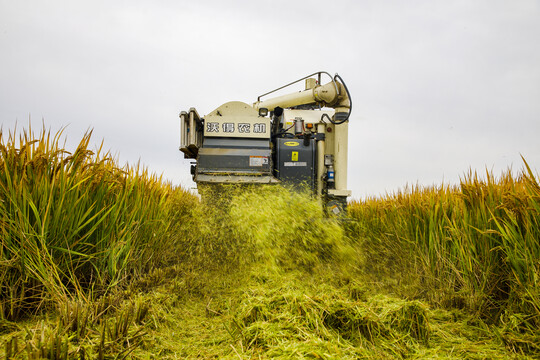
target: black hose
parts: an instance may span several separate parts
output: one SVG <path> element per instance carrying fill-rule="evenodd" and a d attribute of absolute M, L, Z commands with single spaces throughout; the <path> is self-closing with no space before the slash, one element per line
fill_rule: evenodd
<path fill-rule="evenodd" d="M 284 129 L 280 129 L 277 133 L 272 135 L 272 138 L 293 138 L 295 137 L 294 134 L 287 132 L 288 131 Z"/>
<path fill-rule="evenodd" d="M 344 87 L 350 102 L 349 109 L 349 113 L 348 111 L 347 117 L 342 120 L 338 121 L 334 121 L 331 117 L 326 114 L 321 115 L 321 120 L 323 120 L 325 116 L 332 124 L 337 125 L 341 124 L 349 120 L 350 115 L 352 112 L 352 99 L 350 95 L 349 91 L 345 83 L 341 77 L 337 74 L 335 74 L 334 79 L 335 82 L 336 78 L 339 79 L 340 82 Z"/>

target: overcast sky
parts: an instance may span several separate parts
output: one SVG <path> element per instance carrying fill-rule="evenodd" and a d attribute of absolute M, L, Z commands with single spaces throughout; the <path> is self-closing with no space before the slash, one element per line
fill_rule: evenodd
<path fill-rule="evenodd" d="M 103 142 L 124 163 L 141 162 L 174 183 L 193 188 L 188 162 L 179 151 L 179 111 L 195 107 L 202 116 L 225 102 L 235 100 L 251 103 L 262 93 L 319 70 L 340 74 L 350 89 L 354 106 L 349 129 L 349 187 L 356 198 L 393 192 L 407 184 L 431 185 L 445 183 L 456 184 L 470 168 L 483 173 L 487 167 L 497 175 L 507 168 L 522 169 L 521 153 L 536 171 L 540 168 L 540 0 L 382 1 L 315 1 L 204 1 L 50 1 L 0 0 L 0 118 L 4 132 L 31 122 L 38 129 L 43 121 L 53 132 L 65 126 L 69 145 L 77 143 L 88 128 L 94 129 L 93 143 Z"/>

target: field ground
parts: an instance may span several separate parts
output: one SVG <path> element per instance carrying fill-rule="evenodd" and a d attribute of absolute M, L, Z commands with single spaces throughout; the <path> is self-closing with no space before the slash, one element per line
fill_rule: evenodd
<path fill-rule="evenodd" d="M 368 285 L 338 284 L 333 276 L 329 279 L 328 272 L 321 269 L 324 275 L 299 273 L 274 274 L 269 278 L 254 274 L 236 273 L 229 283 L 214 284 L 211 280 L 208 284 L 210 288 L 182 300 L 163 317 L 163 324 L 148 334 L 149 343 L 133 352 L 142 358 L 220 358 L 243 359 L 274 358 L 311 358 L 342 359 L 373 358 L 494 359 L 529 358 L 509 351 L 501 335 L 502 329 L 487 325 L 464 311 L 433 308 L 420 301 L 410 301 L 383 294 Z M 413 317 L 403 325 L 398 318 L 406 310 L 416 312 Z M 158 298 L 168 292 L 166 287 L 157 290 Z"/>
<path fill-rule="evenodd" d="M 51 352 L 39 355 L 48 358 L 62 358 L 62 352 L 67 352 L 69 358 L 100 358 L 99 347 L 103 349 L 103 358 L 165 359 L 218 358 L 241 359 L 285 358 L 342 359 L 377 359 L 400 358 L 435 359 L 531 359 L 535 357 L 520 354 L 520 346 L 526 346 L 527 337 L 511 339 L 504 326 L 487 324 L 476 316 L 463 310 L 434 307 L 423 301 L 403 299 L 382 289 L 383 284 L 352 279 L 336 268 L 320 267 L 308 273 L 300 270 L 272 271 L 255 268 L 229 271 L 175 268 L 162 269 L 140 281 L 136 286 L 139 290 L 123 290 L 113 303 L 116 310 L 93 325 L 89 324 L 85 336 L 76 342 L 66 325 L 59 326 L 59 318 L 54 312 L 16 324 L 8 331 L 8 323 L 4 323 L 2 343 L 19 336 L 21 358 L 26 358 L 28 352 L 22 350 L 22 344 L 38 347 L 43 345 Z M 103 323 L 110 324 L 113 333 L 127 304 L 139 303 L 148 308 L 148 313 L 137 323 L 129 324 L 124 335 L 105 334 L 105 341 L 101 344 Z M 59 344 L 47 343 L 47 335 L 57 334 L 60 327 Z"/>

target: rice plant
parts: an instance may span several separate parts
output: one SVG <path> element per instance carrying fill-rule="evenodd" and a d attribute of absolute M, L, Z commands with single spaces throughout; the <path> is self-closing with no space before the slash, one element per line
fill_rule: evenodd
<path fill-rule="evenodd" d="M 540 355 L 540 298 L 538 278 L 540 267 L 540 183 L 528 165 L 517 178 L 508 172 L 497 178 L 488 172 L 484 180 L 472 172 L 464 176 L 459 186 L 415 187 L 378 199 L 352 202 L 348 210 L 353 221 L 325 218 L 319 202 L 310 195 L 278 186 L 208 188 L 202 204 L 195 196 L 162 180 L 139 165 L 121 167 L 101 146 L 90 151 L 90 131 L 72 152 L 60 143 L 64 132 L 53 134 L 44 130 L 35 135 L 30 128 L 19 134 L 0 134 L 0 338 L 3 342 L 0 355 L 9 358 L 121 358 L 357 358 L 376 359 L 399 358 L 531 358 Z"/>
<path fill-rule="evenodd" d="M 442 305 L 464 307 L 497 324 L 506 311 L 523 314 L 521 326 L 525 328 L 538 328 L 540 324 L 540 295 L 539 291 L 540 257 L 540 188 L 538 180 L 525 161 L 525 169 L 515 178 L 509 170 L 499 178 L 488 172 L 483 180 L 473 171 L 462 178 L 460 186 L 446 186 L 427 188 L 418 187 L 388 195 L 379 199 L 352 202 L 349 213 L 357 220 L 357 237 L 370 239 L 363 242 L 367 248 L 372 247 L 373 260 L 377 258 L 384 259 L 386 254 L 401 266 L 394 269 L 396 278 L 413 278 L 428 298 Z"/>
<path fill-rule="evenodd" d="M 138 165 L 120 167 L 108 152 L 103 152 L 103 144 L 94 151 L 89 150 L 91 131 L 85 134 L 75 150 L 69 153 L 61 144 L 62 130 L 53 135 L 44 129 L 36 136 L 30 127 L 17 137 L 15 133 L 0 134 L 0 318 L 14 319 L 34 311 L 47 302 L 61 302 L 74 295 L 85 298 L 93 297 L 90 290 L 105 291 L 133 274 L 174 259 L 177 252 L 172 251 L 182 239 L 172 230 L 188 213 L 189 201 L 197 201 L 194 196 L 165 182 Z"/>

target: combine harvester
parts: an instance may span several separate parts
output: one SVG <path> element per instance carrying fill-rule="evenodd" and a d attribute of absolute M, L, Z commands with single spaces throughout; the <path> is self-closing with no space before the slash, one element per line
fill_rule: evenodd
<path fill-rule="evenodd" d="M 191 172 L 199 190 L 209 187 L 215 189 L 224 184 L 269 184 L 280 183 L 307 186 L 320 198 L 328 211 L 338 215 L 344 211 L 351 191 L 347 189 L 348 124 L 352 106 L 349 91 L 340 75 L 331 76 L 328 72 L 317 72 L 259 96 L 253 105 L 237 101 L 225 103 L 204 117 L 200 117 L 195 108 L 180 113 L 181 125 L 181 149 L 185 158 L 197 160 L 191 165 Z M 261 98 L 304 80 L 305 90 L 264 100 Z M 326 75 L 332 80 L 321 86 L 321 75 Z"/>

